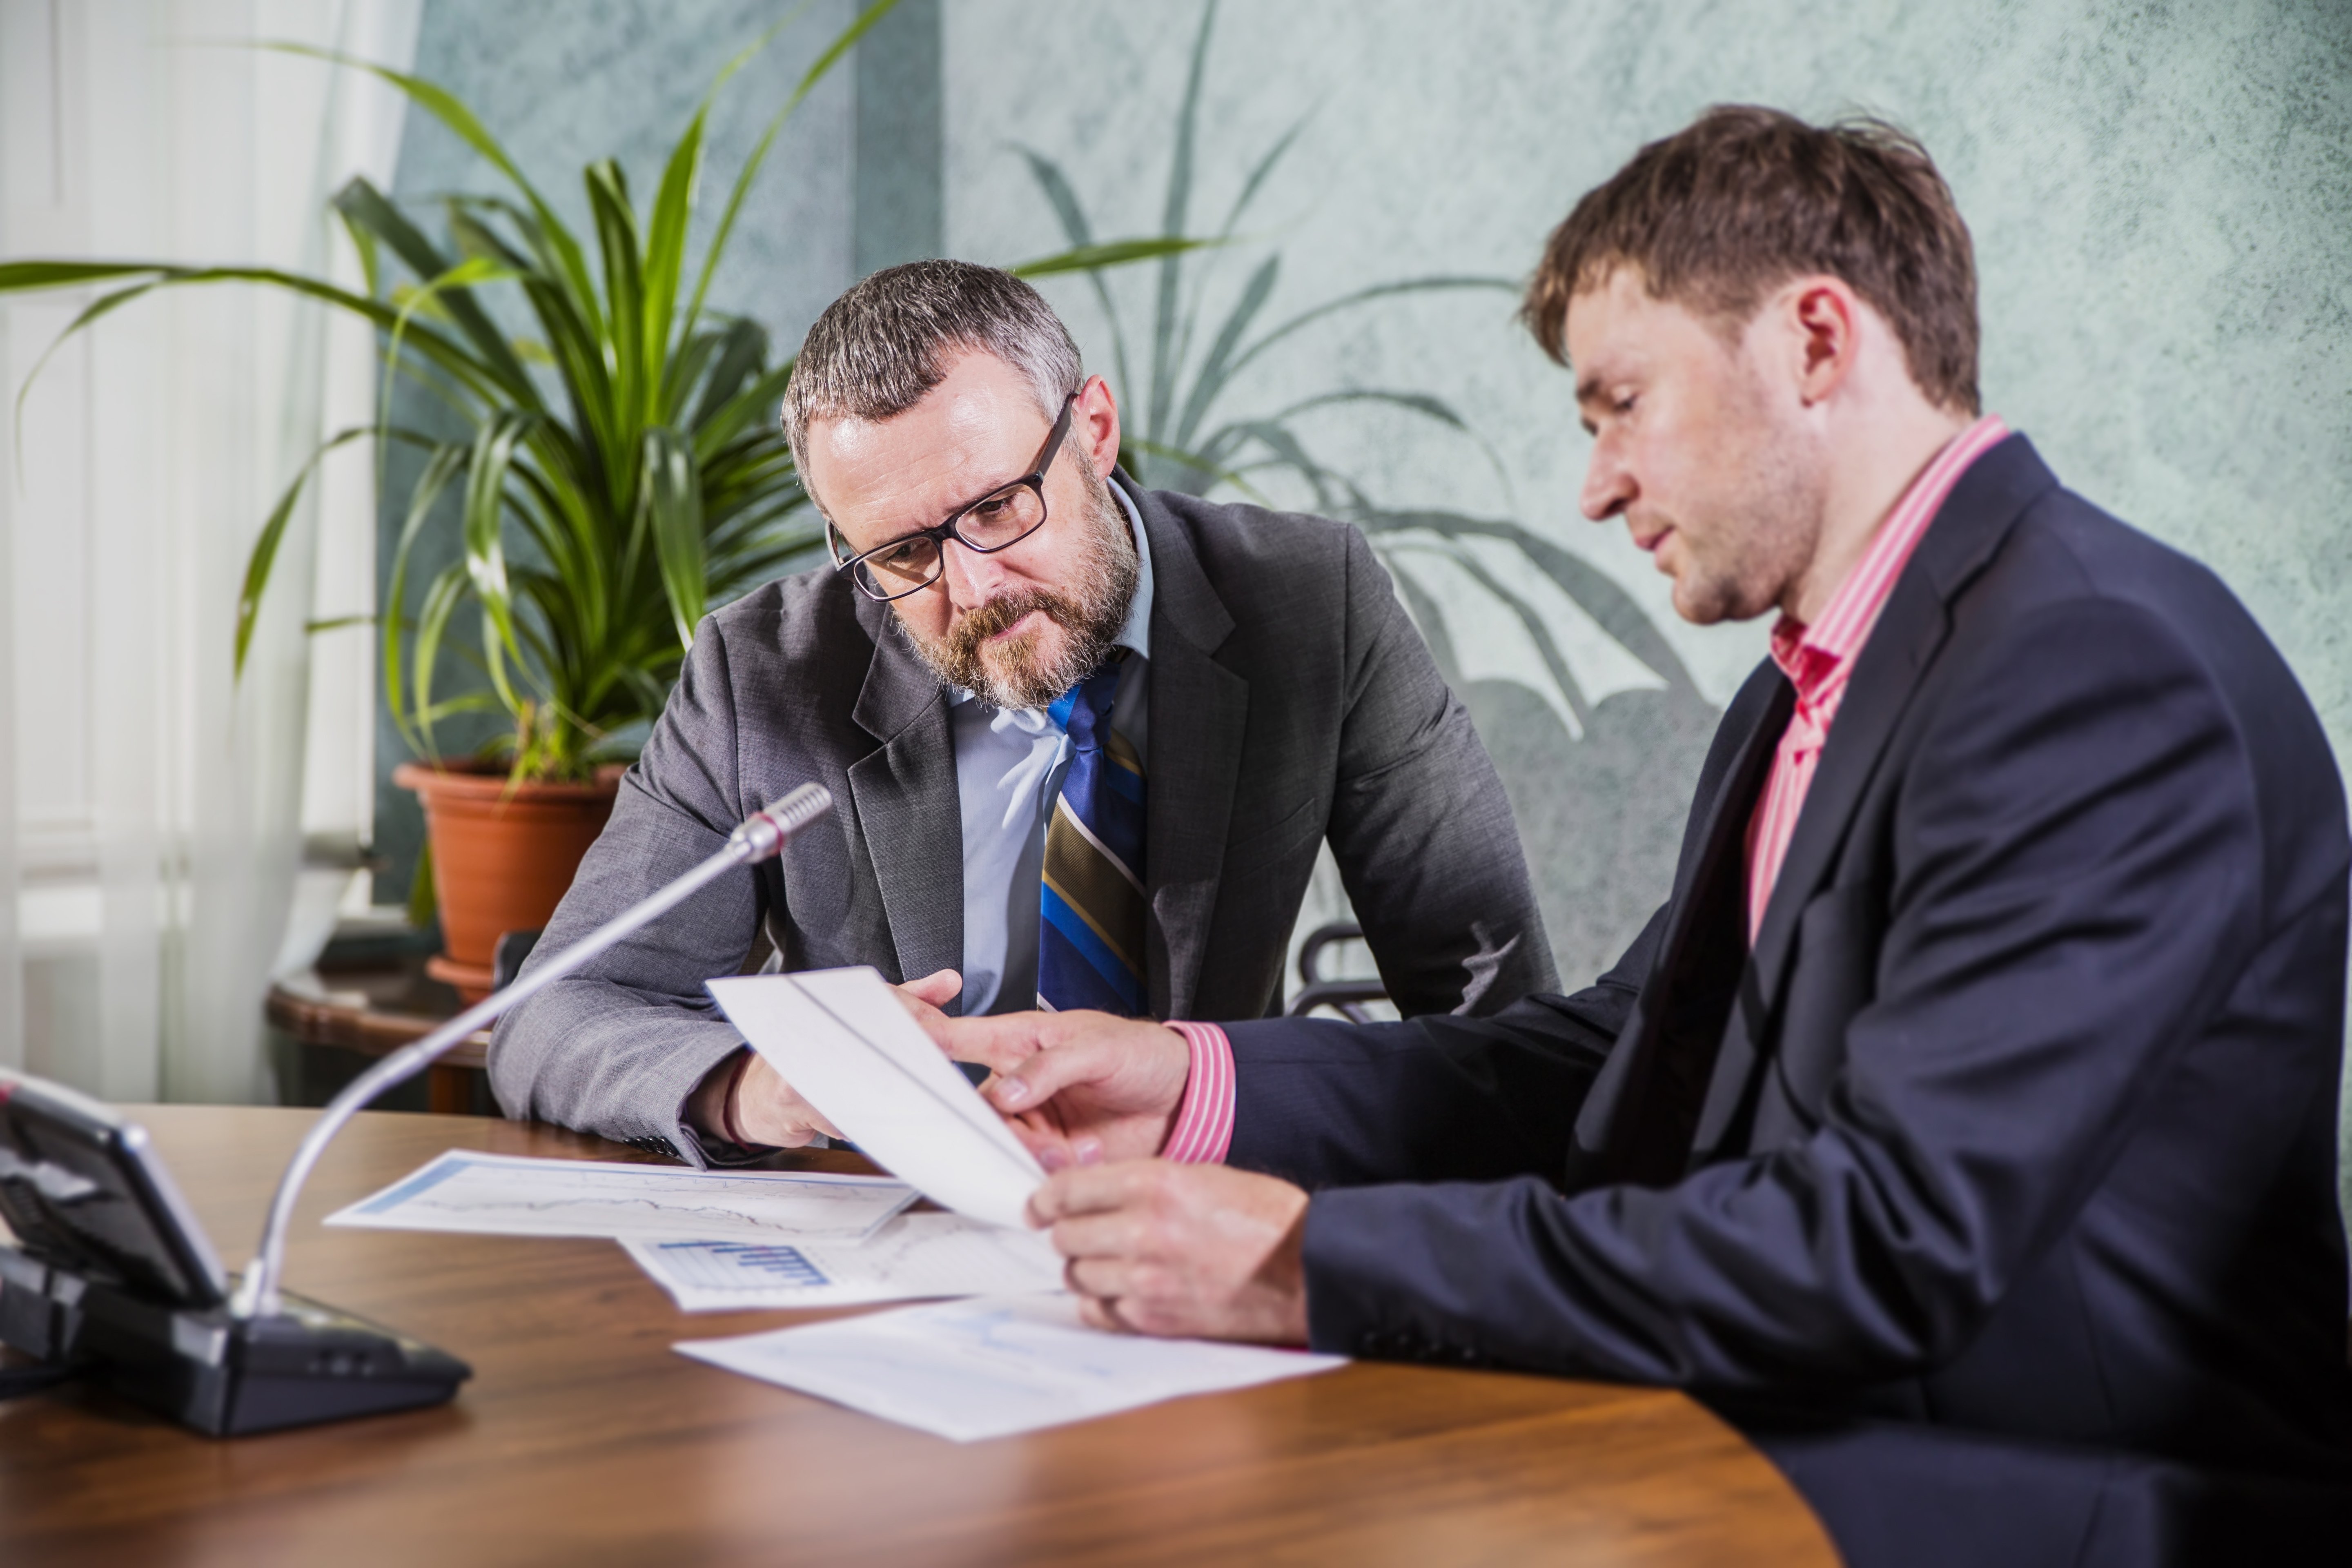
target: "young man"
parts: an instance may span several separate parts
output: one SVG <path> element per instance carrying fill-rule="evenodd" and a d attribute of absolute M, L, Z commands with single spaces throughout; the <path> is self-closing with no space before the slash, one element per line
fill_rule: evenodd
<path fill-rule="evenodd" d="M 1778 613 L 1771 654 L 1732 702 L 1702 773 L 1671 897 L 1613 971 L 1574 996 L 1537 996 L 1495 1016 L 1360 1027 L 1302 1021 L 1167 1027 L 1070 1015 L 950 1026 L 951 1049 L 1007 1070 L 991 1091 L 1057 1173 L 1034 1200 L 1098 1324 L 1677 1385 L 1705 1394 L 1783 1464 L 1855 1563 L 2130 1562 L 2342 1551 L 2352 1418 L 2334 1143 L 2346 972 L 2347 846 L 2341 784 L 2320 726 L 2286 666 L 2220 581 L 2063 489 L 2027 442 L 1979 410 L 1970 237 L 1924 150 L 1881 124 L 1817 129 L 1768 110 L 1720 109 L 1639 154 L 1559 226 L 1529 292 L 1528 317 L 1545 348 L 1571 366 L 1593 449 L 1582 507 L 1596 521 L 1622 518 L 1696 623 Z"/>
<path fill-rule="evenodd" d="M 1508 805 L 1490 763 L 1358 531 L 1338 522 L 1141 490 L 1118 471 L 1119 410 L 1043 299 L 1011 274 L 950 260 L 877 271 L 829 307 L 806 337 L 784 405 L 783 422 L 836 564 L 761 588 L 704 621 L 672 699 L 537 951 L 552 953 L 709 854 L 742 817 L 807 781 L 830 789 L 835 811 L 774 862 L 713 889 L 508 1016 L 490 1049 L 490 1079 L 506 1110 L 721 1162 L 803 1142 L 829 1129 L 712 1009 L 702 981 L 739 971 L 762 928 L 788 968 L 871 964 L 925 1001 L 970 1015 L 1045 1005 L 1147 1016 L 1258 1016 L 1278 1007 L 1287 940 L 1320 846 L 1328 841 L 1391 996 L 1404 1012 L 1489 1012 L 1557 982 Z"/>

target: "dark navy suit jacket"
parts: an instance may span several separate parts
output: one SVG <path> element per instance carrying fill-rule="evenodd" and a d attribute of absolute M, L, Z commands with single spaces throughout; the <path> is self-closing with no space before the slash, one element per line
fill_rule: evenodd
<path fill-rule="evenodd" d="M 1281 1020 L 1233 1026 L 1239 1093 L 1231 1161 L 1311 1186 L 1304 1251 L 1317 1348 L 1677 1385 L 1708 1397 L 1782 1461 L 1855 1561 L 2149 1561 L 2200 1554 L 2267 1507 L 2198 1510 L 2221 1489 L 2277 1487 L 2332 1508 L 2352 1444 L 2344 1240 L 2335 1198 L 2336 1113 L 2346 984 L 2347 842 L 2342 786 L 2319 722 L 2279 655 L 2214 575 L 2064 491 L 2021 436 L 1990 451 L 1963 476 L 1915 552 L 1855 668 L 1751 951 L 1743 837 L 1792 699 L 1768 662 L 1730 704 L 1701 776 L 1671 897 L 1612 972 L 1577 995 L 1535 997 L 1498 1016 L 1367 1026 Z"/>

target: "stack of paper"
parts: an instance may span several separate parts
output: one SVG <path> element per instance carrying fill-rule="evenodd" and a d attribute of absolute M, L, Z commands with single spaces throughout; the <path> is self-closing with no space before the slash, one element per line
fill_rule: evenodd
<path fill-rule="evenodd" d="M 954 1301 L 733 1338 L 682 1343 L 674 1348 L 697 1359 L 959 1441 L 988 1438 L 1073 1422 L 1189 1394 L 1239 1388 L 1339 1367 L 1345 1358 L 1247 1346 L 1102 1333 L 1082 1326 L 1071 1296 L 1034 1296 Z"/>
<path fill-rule="evenodd" d="M 330 1217 L 335 1225 L 503 1234 L 614 1237 L 685 1310 L 814 1307 L 939 1296 L 1048 1292 L 1061 1288 L 1061 1262 L 1045 1237 L 1025 1226 L 1025 1205 L 1045 1173 L 1007 1126 L 918 1026 L 875 970 L 865 968 L 712 980 L 708 987 L 747 1039 L 804 1097 L 898 1180 L 795 1173 L 700 1172 L 666 1167 L 518 1158 L 453 1151 L 399 1183 Z M 904 1215 L 919 1191 L 953 1214 Z"/>
<path fill-rule="evenodd" d="M 711 980 L 706 984 L 728 1016 L 778 1073 L 873 1160 L 946 1209 L 1001 1226 L 1024 1226 L 1027 1198 L 1044 1180 L 1044 1172 L 1013 1133 L 909 1016 L 877 973 L 868 967 Z"/>

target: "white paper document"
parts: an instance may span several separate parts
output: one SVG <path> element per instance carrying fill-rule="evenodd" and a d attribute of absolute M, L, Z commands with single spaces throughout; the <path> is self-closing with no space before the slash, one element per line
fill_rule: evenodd
<path fill-rule="evenodd" d="M 698 1359 L 961 1442 L 994 1437 L 1082 1420 L 1184 1395 L 1238 1388 L 1332 1369 L 1346 1358 L 1195 1341 L 1172 1341 L 1099 1332 L 1080 1325 L 1075 1297 L 1056 1295 L 971 1300 L 907 1309 L 740 1337 L 680 1343 L 674 1348 Z"/>
<path fill-rule="evenodd" d="M 710 980 L 707 987 L 749 1043 L 799 1092 L 867 1156 L 943 1207 L 1001 1226 L 1022 1226 L 1027 1197 L 1044 1180 L 1044 1172 L 1009 1128 L 908 1015 L 876 971 L 863 967 Z"/>
<path fill-rule="evenodd" d="M 998 1227 L 952 1214 L 902 1214 L 865 1241 L 847 1243 L 634 1239 L 622 1245 L 684 1311 L 811 1308 L 925 1298 L 1051 1292 L 1063 1289 L 1062 1259 L 1043 1233 Z"/>
<path fill-rule="evenodd" d="M 401 1181 L 328 1217 L 329 1226 L 534 1236 L 742 1241 L 794 1244 L 803 1241 L 852 1242 L 869 1237 L 917 1198 L 913 1188 L 882 1178 L 810 1173 L 706 1172 L 637 1164 L 538 1159 L 452 1150 Z"/>

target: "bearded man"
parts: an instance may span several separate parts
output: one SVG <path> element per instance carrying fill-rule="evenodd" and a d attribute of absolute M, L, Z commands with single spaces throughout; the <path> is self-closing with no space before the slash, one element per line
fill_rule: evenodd
<path fill-rule="evenodd" d="M 703 621 L 673 695 L 537 952 L 554 953 L 714 851 L 740 819 L 805 782 L 829 788 L 835 809 L 776 860 L 723 882 L 507 1016 L 490 1047 L 489 1076 L 503 1109 L 709 1163 L 734 1163 L 832 1131 L 714 1011 L 702 982 L 741 969 L 761 933 L 784 969 L 869 964 L 926 1003 L 967 1016 L 1042 1006 L 1153 1017 L 1261 1016 L 1278 1008 L 1286 944 L 1321 845 L 1328 842 L 1392 1001 L 1406 1014 L 1494 1012 L 1556 980 L 1509 806 L 1489 760 L 1359 531 L 1340 522 L 1140 489 L 1118 468 L 1119 409 L 1043 298 L 1008 272 L 950 260 L 877 271 L 831 305 L 806 336 L 782 415 L 805 486 L 827 524 L 833 564 L 757 590 Z"/>

